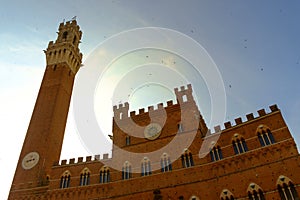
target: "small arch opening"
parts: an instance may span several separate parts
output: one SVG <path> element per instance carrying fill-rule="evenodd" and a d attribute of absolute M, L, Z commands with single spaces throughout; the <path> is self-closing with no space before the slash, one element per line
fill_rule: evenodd
<path fill-rule="evenodd" d="M 130 145 L 131 141 L 130 138 L 131 140 L 130 136 L 126 136 L 125 140 L 126 144 L 126 146 Z"/>
<path fill-rule="evenodd" d="M 62 38 L 65 39 L 67 39 L 68 33 L 66 30 L 63 34 Z"/>
<path fill-rule="evenodd" d="M 77 38 L 76 37 L 75 35 L 73 39 L 73 44 L 75 44 Z"/>
<path fill-rule="evenodd" d="M 182 98 L 183 102 L 187 102 L 187 95 L 183 95 Z"/>

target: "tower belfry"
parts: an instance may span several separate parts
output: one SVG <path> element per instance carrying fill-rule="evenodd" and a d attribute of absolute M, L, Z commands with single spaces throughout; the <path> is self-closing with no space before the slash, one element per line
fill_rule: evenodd
<path fill-rule="evenodd" d="M 47 50 L 45 51 L 46 55 L 47 65 L 53 65 L 54 69 L 58 64 L 64 63 L 68 65 L 69 69 L 75 74 L 77 73 L 81 64 L 82 56 L 78 47 L 79 45 L 82 34 L 79 27 L 76 22 L 77 21 L 69 21 L 65 23 L 67 24 L 61 23 L 59 27 L 58 36 L 55 42 L 51 41 L 49 43 Z"/>
<path fill-rule="evenodd" d="M 70 102 L 75 76 L 81 65 L 82 55 L 79 49 L 79 45 L 82 34 L 76 20 L 60 24 L 57 38 L 55 42 L 50 41 L 48 47 L 45 51 L 47 64 L 34 109 L 23 145 L 18 162 L 10 192 L 9 199 L 17 199 L 29 191 L 34 192 L 40 191 L 47 188 L 49 180 L 49 175 L 54 162 L 58 160 L 60 156 Z"/>

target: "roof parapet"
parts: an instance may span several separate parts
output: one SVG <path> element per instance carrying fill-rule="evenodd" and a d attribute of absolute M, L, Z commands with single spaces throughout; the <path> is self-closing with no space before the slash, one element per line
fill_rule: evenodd
<path fill-rule="evenodd" d="M 86 156 L 84 160 L 84 157 L 79 157 L 77 158 L 77 162 L 75 162 L 75 158 L 72 158 L 68 160 L 66 159 L 60 161 L 60 165 L 59 162 L 57 162 L 53 165 L 56 166 L 61 166 L 75 164 L 91 162 L 95 162 L 103 160 L 107 160 L 110 159 L 108 153 L 106 153 L 102 155 L 102 159 L 100 156 L 101 155 L 94 155 L 94 160 L 93 158 L 92 160 L 93 156 Z"/>
<path fill-rule="evenodd" d="M 241 124 L 246 123 L 255 119 L 257 119 L 261 117 L 263 117 L 269 114 L 279 111 L 279 109 L 277 105 L 276 104 L 269 106 L 271 112 L 267 113 L 264 108 L 257 111 L 258 115 L 256 118 L 253 113 L 250 113 L 246 115 L 246 121 L 243 121 L 242 117 L 234 118 L 235 124 L 233 124 L 229 121 L 225 122 L 224 125 L 224 129 L 222 129 L 220 125 L 215 126 L 214 128 L 214 132 L 211 132 L 211 130 L 209 130 L 207 135 L 216 134 L 226 130 L 234 127 Z"/>

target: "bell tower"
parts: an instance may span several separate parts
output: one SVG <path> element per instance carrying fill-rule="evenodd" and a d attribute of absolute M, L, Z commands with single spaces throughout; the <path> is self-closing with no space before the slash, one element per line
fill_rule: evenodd
<path fill-rule="evenodd" d="M 59 160 L 63 141 L 64 134 L 70 102 L 73 86 L 75 76 L 81 65 L 82 55 L 79 49 L 79 45 L 82 34 L 76 20 L 65 22 L 60 24 L 57 38 L 55 42 L 50 41 L 46 50 L 44 51 L 46 55 L 46 68 L 32 115 L 16 169 L 10 192 L 9 199 L 17 199 L 22 194 L 35 193 L 43 188 L 47 187 L 49 180 L 49 174 L 54 162 Z"/>

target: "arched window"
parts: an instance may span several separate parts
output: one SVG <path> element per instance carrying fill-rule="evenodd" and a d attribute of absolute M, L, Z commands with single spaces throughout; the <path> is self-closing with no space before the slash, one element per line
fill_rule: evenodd
<path fill-rule="evenodd" d="M 80 176 L 80 186 L 82 186 L 89 185 L 90 179 L 90 172 L 88 168 L 84 168 L 81 173 Z"/>
<path fill-rule="evenodd" d="M 131 177 L 131 170 L 132 172 L 131 168 L 131 164 L 127 161 L 126 161 L 123 166 L 122 169 L 122 178 L 123 180 L 130 179 Z"/>
<path fill-rule="evenodd" d="M 182 98 L 183 102 L 187 102 L 187 95 L 186 94 L 182 96 Z"/>
<path fill-rule="evenodd" d="M 151 174 L 152 173 L 151 170 L 151 164 L 149 158 L 146 157 L 145 156 L 141 162 L 141 176 L 146 176 Z"/>
<path fill-rule="evenodd" d="M 235 153 L 236 154 L 240 154 L 245 152 L 248 151 L 248 148 L 246 143 L 243 137 L 242 138 L 239 134 L 235 134 L 233 139 L 232 141 L 233 149 Z"/>
<path fill-rule="evenodd" d="M 265 198 L 262 190 L 261 187 L 254 183 L 250 183 L 247 190 L 248 194 L 248 196 L 249 200 L 265 200 Z"/>
<path fill-rule="evenodd" d="M 210 149 L 210 156 L 212 161 L 217 161 L 222 159 L 223 158 L 222 151 L 220 147 L 221 146 L 216 146 L 218 147 L 214 147 Z"/>
<path fill-rule="evenodd" d="M 284 176 L 280 176 L 278 180 L 277 181 L 277 186 L 279 194 L 281 198 L 281 200 L 299 200 L 299 197 L 294 185 L 290 179 Z"/>
<path fill-rule="evenodd" d="M 192 195 L 194 196 L 191 196 L 189 200 L 200 200 L 199 197 Z"/>
<path fill-rule="evenodd" d="M 177 125 L 178 133 L 182 133 L 184 130 L 183 131 L 183 127 L 182 123 L 178 123 Z"/>
<path fill-rule="evenodd" d="M 61 177 L 60 186 L 60 188 L 68 188 L 70 185 L 70 179 L 71 175 L 69 171 L 67 171 L 69 170 L 65 171 Z"/>
<path fill-rule="evenodd" d="M 154 198 L 153 196 L 153 200 L 162 200 L 163 199 L 161 193 L 160 189 L 155 189 L 153 192 Z"/>
<path fill-rule="evenodd" d="M 106 183 L 110 182 L 110 171 L 108 167 L 105 166 L 101 168 L 100 173 L 100 183 Z"/>
<path fill-rule="evenodd" d="M 130 136 L 126 136 L 125 140 L 126 144 L 126 146 L 130 145 Z"/>
<path fill-rule="evenodd" d="M 190 153 L 187 149 L 183 152 L 185 153 L 181 155 L 182 166 L 186 168 L 189 167 L 194 166 L 193 157 L 191 153 L 191 151 Z"/>
<path fill-rule="evenodd" d="M 234 196 L 233 195 L 228 189 L 224 189 L 221 193 L 220 196 L 220 200 L 234 200 Z"/>
<path fill-rule="evenodd" d="M 265 146 L 275 143 L 275 140 L 272 133 L 268 127 L 264 125 L 260 125 L 257 129 L 257 133 L 259 141 L 261 145 L 261 146 Z"/>
<path fill-rule="evenodd" d="M 173 171 L 172 170 L 172 164 L 170 158 L 168 154 L 164 153 L 161 158 L 161 172 Z"/>

